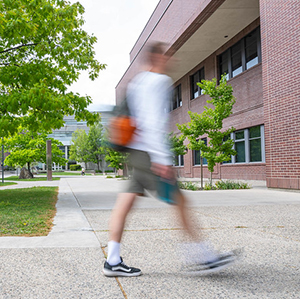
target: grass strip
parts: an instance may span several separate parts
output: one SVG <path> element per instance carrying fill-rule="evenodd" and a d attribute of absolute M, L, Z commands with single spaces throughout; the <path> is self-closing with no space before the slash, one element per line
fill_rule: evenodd
<path fill-rule="evenodd" d="M 29 179 L 19 179 L 19 177 L 17 176 L 9 176 L 11 177 L 4 178 L 4 180 L 17 181 L 47 181 L 47 177 L 36 177 Z M 58 177 L 53 177 L 52 180 L 60 180 L 60 178 Z"/>
<path fill-rule="evenodd" d="M 10 182 L 3 182 L 5 183 L 0 182 L 0 187 L 12 185 L 16 185 L 18 183 Z"/>
<path fill-rule="evenodd" d="M 0 190 L 0 236 L 45 236 L 51 231 L 53 218 L 56 213 L 56 206 L 58 191 L 58 187 L 35 187 L 31 188 L 26 188 L 6 190 Z"/>

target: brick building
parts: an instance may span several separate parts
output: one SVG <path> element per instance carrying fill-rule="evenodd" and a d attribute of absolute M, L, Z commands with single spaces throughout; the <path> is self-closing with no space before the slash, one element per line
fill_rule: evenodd
<path fill-rule="evenodd" d="M 143 59 L 143 50 L 146 43 L 152 40 L 166 42 L 169 46 L 168 50 L 178 61 L 170 74 L 174 82 L 174 93 L 170 115 L 172 125 L 171 130 L 179 134 L 176 123 L 184 123 L 189 121 L 188 111 L 201 113 L 208 97 L 202 94 L 196 83 L 203 79 L 220 78 L 221 74 L 226 73 L 229 82 L 233 87 L 236 102 L 231 116 L 224 121 L 224 129 L 233 126 L 237 130 L 230 136 L 234 140 L 237 155 L 232 157 L 231 161 L 216 166 L 213 174 L 213 178 L 234 179 L 267 180 L 267 187 L 300 189 L 300 90 L 298 86 L 300 54 L 299 46 L 300 38 L 300 1 L 293 0 L 161 0 L 157 6 L 130 53 L 130 65 L 116 87 L 117 103 L 122 99 L 126 86 L 131 78 L 138 72 Z M 179 175 L 183 177 L 200 177 L 199 152 L 189 151 L 183 158 L 179 156 L 176 165 Z M 204 166 L 204 176 L 208 177 L 208 170 Z"/>

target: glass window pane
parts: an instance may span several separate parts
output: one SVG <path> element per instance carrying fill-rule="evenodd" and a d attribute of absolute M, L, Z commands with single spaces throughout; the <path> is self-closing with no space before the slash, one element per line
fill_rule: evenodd
<path fill-rule="evenodd" d="M 234 77 L 241 73 L 242 73 L 243 69 L 242 70 L 242 66 L 239 67 L 232 72 L 232 77 Z"/>
<path fill-rule="evenodd" d="M 177 108 L 177 99 L 178 95 L 177 92 L 177 88 L 175 88 L 173 92 L 172 107 L 173 110 Z"/>
<path fill-rule="evenodd" d="M 182 105 L 182 100 L 181 89 L 181 85 L 179 85 L 178 88 L 178 99 L 179 107 L 183 106 Z"/>
<path fill-rule="evenodd" d="M 250 45 L 258 43 L 257 42 L 257 30 L 255 30 L 249 34 L 245 37 L 245 47 L 249 47 Z"/>
<path fill-rule="evenodd" d="M 184 155 L 180 155 L 179 158 L 180 156 L 180 166 L 184 166 Z"/>
<path fill-rule="evenodd" d="M 203 141 L 206 146 L 207 146 L 207 138 L 202 138 L 201 140 Z M 203 165 L 207 165 L 207 159 L 205 158 L 203 158 Z"/>
<path fill-rule="evenodd" d="M 244 139 L 244 129 L 243 131 L 239 131 L 235 132 L 235 138 L 236 140 L 243 139 Z"/>
<path fill-rule="evenodd" d="M 200 165 L 200 151 L 198 150 L 196 151 L 194 151 L 194 165 Z"/>
<path fill-rule="evenodd" d="M 175 156 L 174 159 L 174 163 L 173 161 L 174 166 L 179 166 L 178 160 L 178 156 Z"/>
<path fill-rule="evenodd" d="M 250 162 L 258 162 L 262 161 L 261 152 L 261 140 L 260 138 L 258 139 L 250 140 Z"/>
<path fill-rule="evenodd" d="M 246 63 L 246 69 L 249 69 L 254 66 L 258 64 L 259 60 L 258 62 L 258 57 L 255 57 L 255 58 Z"/>
<path fill-rule="evenodd" d="M 249 138 L 256 138 L 261 136 L 260 127 L 261 126 L 254 126 L 256 127 L 251 127 L 249 130 Z"/>
<path fill-rule="evenodd" d="M 245 161 L 245 142 L 243 141 L 239 142 L 236 142 L 235 145 L 235 149 L 237 153 L 236 158 L 236 163 L 246 162 Z"/>
<path fill-rule="evenodd" d="M 228 75 L 229 70 L 228 69 L 228 62 L 225 63 L 221 64 L 220 65 L 220 75 L 224 75 L 224 74 Z"/>
<path fill-rule="evenodd" d="M 205 80 L 204 73 L 204 68 L 202 68 L 199 72 L 199 82 L 201 82 L 204 78 Z M 203 94 L 203 90 L 198 86 L 198 87 L 200 91 L 201 96 Z"/>
<path fill-rule="evenodd" d="M 241 48 L 241 42 L 236 43 L 231 49 L 231 53 L 232 71 L 232 77 L 236 76 L 237 75 L 243 71 L 242 69 L 242 65 Z"/>
<path fill-rule="evenodd" d="M 251 45 L 247 47 L 246 48 L 246 68 L 248 69 L 257 64 L 258 62 L 258 58 L 257 45 L 256 43 Z"/>
<path fill-rule="evenodd" d="M 192 97 L 193 99 L 199 96 L 199 89 L 197 83 L 198 81 L 199 83 L 199 72 L 195 73 L 191 78 L 192 90 Z"/>
<path fill-rule="evenodd" d="M 220 63 L 223 64 L 228 64 L 228 50 L 226 51 L 225 52 L 221 54 L 219 60 L 220 58 Z"/>

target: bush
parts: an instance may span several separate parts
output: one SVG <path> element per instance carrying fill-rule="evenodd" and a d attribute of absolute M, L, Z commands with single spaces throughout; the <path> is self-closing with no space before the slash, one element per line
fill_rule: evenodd
<path fill-rule="evenodd" d="M 107 176 L 105 177 L 107 178 L 113 178 L 113 176 L 109 175 Z"/>
<path fill-rule="evenodd" d="M 189 182 L 178 182 L 178 185 L 180 189 L 182 189 L 196 191 L 200 189 L 195 183 Z"/>
<path fill-rule="evenodd" d="M 82 167 L 80 165 L 76 164 L 74 165 L 70 165 L 70 170 L 73 171 L 81 170 Z"/>
<path fill-rule="evenodd" d="M 216 190 L 216 187 L 210 184 L 211 183 L 206 183 L 204 187 L 204 190 Z"/>
<path fill-rule="evenodd" d="M 215 184 L 217 189 L 223 189 L 221 190 L 232 189 L 250 189 L 250 185 L 246 183 L 230 181 L 231 180 L 225 181 L 219 180 L 221 181 L 216 182 Z"/>

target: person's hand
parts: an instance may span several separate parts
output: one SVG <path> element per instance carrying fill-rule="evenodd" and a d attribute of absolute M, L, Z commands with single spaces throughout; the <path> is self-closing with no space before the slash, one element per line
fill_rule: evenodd
<path fill-rule="evenodd" d="M 156 163 L 152 163 L 151 167 L 151 171 L 158 176 L 169 180 L 173 180 L 174 178 L 174 173 L 172 167 L 168 165 L 164 165 Z"/>

